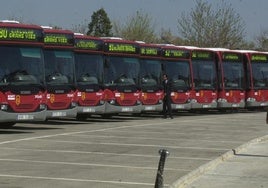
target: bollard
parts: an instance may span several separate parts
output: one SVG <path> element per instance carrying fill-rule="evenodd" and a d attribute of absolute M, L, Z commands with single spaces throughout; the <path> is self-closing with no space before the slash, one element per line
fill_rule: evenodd
<path fill-rule="evenodd" d="M 163 181 L 163 174 L 166 157 L 170 154 L 169 153 L 168 151 L 164 149 L 161 149 L 159 150 L 160 158 L 158 166 L 157 175 L 156 174 L 155 188 L 163 188 L 164 184 L 163 183 L 164 179 Z"/>

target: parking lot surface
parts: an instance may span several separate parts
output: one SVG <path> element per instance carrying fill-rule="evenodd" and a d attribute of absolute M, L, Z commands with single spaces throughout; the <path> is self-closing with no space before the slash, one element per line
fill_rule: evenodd
<path fill-rule="evenodd" d="M 110 119 L 103 119 L 97 116 L 89 118 L 85 121 L 67 120 L 52 120 L 41 123 L 21 123 L 10 129 L 0 129 L 0 187 L 9 188 L 49 187 L 66 188 L 70 187 L 113 188 L 145 188 L 154 187 L 159 158 L 158 149 L 167 149 L 170 154 L 166 160 L 164 172 L 164 187 L 176 187 L 179 180 L 203 165 L 208 163 L 253 139 L 267 135 L 268 131 L 265 121 L 266 114 L 262 112 L 220 113 L 215 112 L 198 114 L 186 113 L 178 113 L 174 119 L 163 119 L 157 115 L 145 115 L 138 117 L 129 115 L 115 116 Z"/>

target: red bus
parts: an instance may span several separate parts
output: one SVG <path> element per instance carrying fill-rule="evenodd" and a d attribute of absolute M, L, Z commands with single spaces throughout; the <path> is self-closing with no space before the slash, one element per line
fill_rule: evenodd
<path fill-rule="evenodd" d="M 140 43 L 140 71 L 139 82 L 141 90 L 141 94 L 142 112 L 149 112 L 153 111 L 157 112 L 161 112 L 163 107 L 163 89 L 161 79 L 162 81 L 162 62 L 161 47 L 158 45 L 154 44 L 150 44 Z"/>
<path fill-rule="evenodd" d="M 238 52 L 226 49 L 211 49 L 215 50 L 219 57 L 219 60 L 217 61 L 218 81 L 218 109 L 237 109 L 245 107 L 245 85 L 246 81 L 243 54 Z"/>
<path fill-rule="evenodd" d="M 75 66 L 77 81 L 78 96 L 77 119 L 83 119 L 87 118 L 91 114 L 105 114 L 105 107 L 103 83 L 103 71 L 104 67 L 103 54 L 103 41 L 99 38 L 79 34 L 75 34 Z"/>
<path fill-rule="evenodd" d="M 251 51 L 240 51 L 242 50 L 238 51 L 244 54 L 243 55 L 245 61 L 246 75 L 246 95 L 245 99 L 246 103 L 245 106 L 249 109 L 263 108 L 268 106 L 268 53 L 263 52 Z"/>
<path fill-rule="evenodd" d="M 104 76 L 105 98 L 106 102 L 105 111 L 106 114 L 129 113 L 141 113 L 140 91 L 138 85 L 138 81 L 140 69 L 139 56 L 139 45 L 137 42 L 124 40 L 120 38 L 102 38 L 104 45 Z"/>
<path fill-rule="evenodd" d="M 43 32 L 41 26 L 22 24 L 15 21 L 9 21 L 0 21 L 0 80 L 0 108 L 1 106 L 0 115 L 0 126 L 12 126 L 15 122 L 28 121 L 43 121 L 46 117 L 46 97 L 44 75 L 43 41 Z"/>
<path fill-rule="evenodd" d="M 172 82 L 171 102 L 171 106 L 173 110 L 190 110 L 191 108 L 192 97 L 193 87 L 192 81 L 193 81 L 192 77 L 191 58 L 190 60 L 191 51 L 187 49 L 174 46 L 175 45 L 161 45 L 162 56 L 163 66 L 163 72 L 168 75 L 168 77 Z"/>
<path fill-rule="evenodd" d="M 77 113 L 76 83 L 75 76 L 74 51 L 74 33 L 68 30 L 54 29 L 47 27 L 43 27 L 45 36 L 44 41 L 45 46 L 44 49 L 45 69 L 45 73 L 47 93 L 47 119 L 53 118 L 70 117 L 76 117 Z"/>
<path fill-rule="evenodd" d="M 186 47 L 186 48 L 191 50 L 191 62 L 193 77 L 193 91 L 191 107 L 192 110 L 203 110 L 216 109 L 217 107 L 217 78 L 216 63 L 218 59 L 217 54 L 211 50 L 204 49 L 195 47 Z"/>

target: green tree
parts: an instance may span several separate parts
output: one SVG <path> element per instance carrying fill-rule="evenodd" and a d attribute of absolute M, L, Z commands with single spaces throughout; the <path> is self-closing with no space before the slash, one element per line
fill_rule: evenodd
<path fill-rule="evenodd" d="M 245 24 L 242 20 L 239 14 L 236 13 L 230 4 L 226 4 L 224 1 L 214 10 L 211 3 L 210 5 L 208 2 L 204 2 L 201 0 L 196 0 L 196 7 L 187 14 L 184 11 L 181 15 L 178 20 L 178 29 L 183 38 L 187 41 L 188 45 L 193 45 L 201 47 L 217 47 L 236 48 L 240 48 L 244 42 L 243 40 L 244 36 Z"/>
<path fill-rule="evenodd" d="M 152 19 L 149 15 L 141 11 L 137 11 L 136 14 L 128 18 L 124 25 L 119 23 L 120 22 L 115 22 L 113 25 L 114 33 L 115 35 L 126 39 L 136 41 L 134 40 L 147 42 L 149 43 L 154 42 L 156 38 L 155 33 L 155 29 L 153 24 Z"/>
<path fill-rule="evenodd" d="M 112 35 L 111 31 L 112 27 L 109 17 L 108 18 L 107 14 L 103 8 L 100 8 L 96 13 L 95 11 L 91 17 L 91 21 L 88 26 L 89 31 L 88 29 L 87 35 L 93 35 L 91 36 L 101 37 L 112 36 Z"/>

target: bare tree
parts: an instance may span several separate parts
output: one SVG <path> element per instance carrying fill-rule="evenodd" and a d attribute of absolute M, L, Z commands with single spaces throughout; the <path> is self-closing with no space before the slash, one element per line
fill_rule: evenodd
<path fill-rule="evenodd" d="M 262 30 L 258 36 L 256 38 L 256 43 L 258 50 L 267 51 L 268 51 L 268 30 Z"/>
<path fill-rule="evenodd" d="M 210 5 L 208 2 L 204 2 L 201 0 L 196 0 L 196 7 L 187 14 L 184 11 L 181 15 L 178 20 L 178 28 L 179 32 L 184 40 L 186 40 L 189 45 L 194 45 L 202 47 L 217 47 L 236 48 L 240 48 L 243 43 L 245 24 L 242 20 L 239 14 L 236 13 L 232 7 L 231 4 L 227 5 L 224 1 L 214 10 L 211 3 Z"/>
<path fill-rule="evenodd" d="M 151 42 L 155 41 L 155 29 L 153 24 L 152 19 L 149 15 L 141 11 L 137 11 L 135 15 L 128 18 L 128 20 L 124 23 L 126 24 L 121 24 L 118 22 L 114 22 L 113 27 L 115 36 L 119 36 L 129 40 L 138 40 L 150 43 Z"/>

